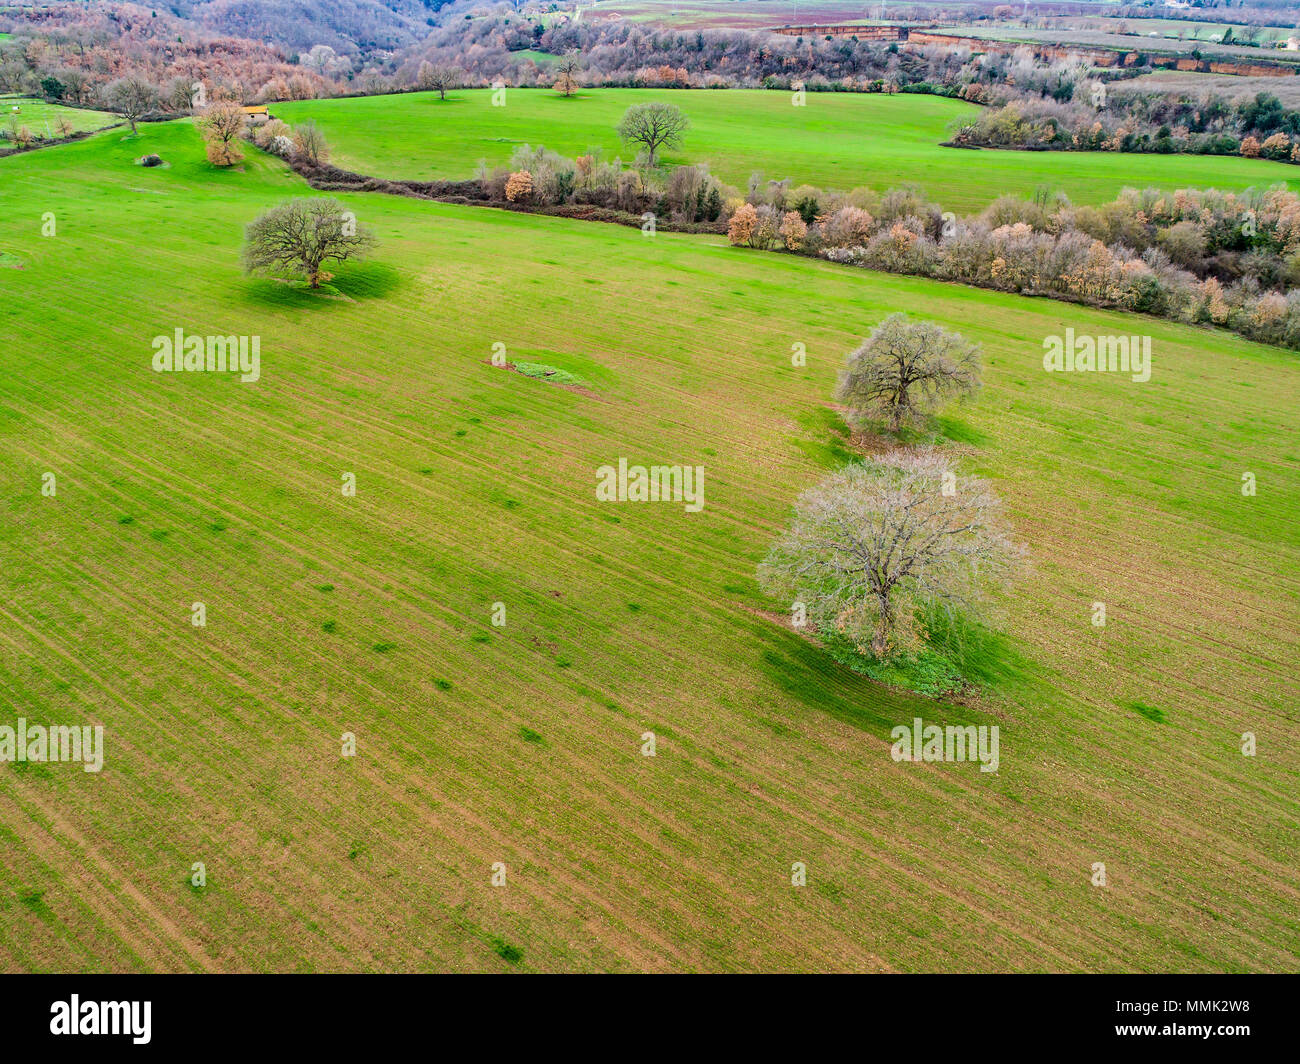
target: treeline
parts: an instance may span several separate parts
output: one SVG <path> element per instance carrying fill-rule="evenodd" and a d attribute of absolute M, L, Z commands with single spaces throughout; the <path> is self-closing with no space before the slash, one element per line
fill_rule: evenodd
<path fill-rule="evenodd" d="M 1281 186 L 1263 192 L 1225 193 L 1212 190 L 1126 190 L 1113 202 L 1097 207 L 1071 205 L 1064 197 L 1041 194 L 1032 201 L 1003 196 L 978 216 L 958 219 L 908 186 L 878 196 L 865 189 L 846 194 L 801 187 L 792 190 L 783 182 L 760 186 L 730 215 L 729 232 L 732 244 L 806 254 L 873 269 L 932 277 L 1010 292 L 1049 296 L 1099 307 L 1117 307 L 1180 321 L 1224 326 L 1258 341 L 1300 348 L 1300 262 L 1300 197 Z"/>
<path fill-rule="evenodd" d="M 1276 96 L 1263 92 L 1229 101 L 1221 97 L 1164 96 L 1138 92 L 1107 93 L 1102 88 L 1090 101 L 1059 102 L 1050 98 L 1018 98 L 984 110 L 975 121 L 955 129 L 952 142 L 964 146 L 1048 150 L 1107 151 L 1142 153 L 1232 155 L 1300 163 L 1300 113 L 1286 108 Z"/>
<path fill-rule="evenodd" d="M 797 38 L 760 31 L 735 30 L 668 31 L 623 21 L 605 22 L 542 21 L 516 15 L 447 20 L 419 44 L 395 56 L 389 75 L 395 85 L 413 84 L 421 63 L 460 68 L 470 84 L 486 83 L 511 74 L 516 85 L 550 84 L 553 77 L 547 66 L 518 53 L 536 49 L 558 56 L 571 52 L 581 53 L 583 64 L 579 84 L 618 87 L 664 84 L 679 87 L 784 87 L 792 79 L 804 81 L 810 89 L 861 90 L 876 79 L 900 86 L 925 82 L 958 87 L 971 57 L 965 51 L 934 47 L 915 50 L 892 43 L 858 41 L 853 39 Z"/>
<path fill-rule="evenodd" d="M 918 92 L 953 97 L 988 106 L 988 112 L 954 132 L 954 141 L 965 145 L 1035 149 L 1256 155 L 1289 161 L 1300 136 L 1300 112 L 1286 108 L 1276 96 L 1264 93 L 1239 101 L 1211 95 L 1151 93 L 1129 85 L 1119 89 L 1095 80 L 1089 62 L 1075 57 L 1043 62 L 1028 48 L 974 55 L 967 48 L 777 35 L 761 31 L 726 30 L 672 31 L 623 22 L 544 24 L 524 18 L 497 17 L 447 22 L 414 48 L 395 58 L 392 73 L 377 76 L 396 92 L 419 82 L 419 70 L 428 67 L 455 70 L 460 85 L 483 85 L 500 79 L 521 86 L 550 85 L 555 79 L 548 66 L 522 54 L 525 50 L 580 55 L 582 66 L 574 78 L 584 86 L 702 88 L 738 87 L 863 92 Z"/>

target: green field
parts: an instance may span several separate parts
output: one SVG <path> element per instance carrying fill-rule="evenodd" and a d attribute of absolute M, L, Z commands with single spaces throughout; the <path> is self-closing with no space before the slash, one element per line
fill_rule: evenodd
<path fill-rule="evenodd" d="M 120 116 L 112 113 L 48 103 L 39 99 L 9 95 L 0 95 L 0 129 L 8 130 L 13 123 L 23 126 L 48 139 L 56 139 L 60 136 L 56 123 L 61 117 L 69 122 L 74 132 L 94 131 L 122 121 Z M 11 145 L 6 141 L 0 141 L 0 150 Z"/>
<path fill-rule="evenodd" d="M 1296 355 L 1213 331 L 728 247 L 722 241 L 367 194 L 344 197 L 382 242 L 371 262 L 341 267 L 328 297 L 241 275 L 241 226 L 305 185 L 280 162 L 254 153 L 242 172 L 213 171 L 190 123 L 166 123 L 0 160 L 0 247 L 25 267 L 0 272 L 0 658 L 4 719 L 106 726 L 106 768 L 0 765 L 0 970 L 1295 970 L 1300 958 L 1296 913 L 1300 767 L 1296 699 L 1300 368 Z M 1034 564 L 1006 606 L 988 696 L 963 709 L 880 687 L 847 672 L 768 617 L 753 575 L 798 494 L 845 456 L 828 399 L 845 351 L 898 307 L 940 320 L 985 345 L 985 392 L 945 424 L 970 469 L 993 478 Z M 1041 370 L 1042 338 L 1068 327 L 1087 333 L 1150 333 L 1152 382 L 1050 377 Z M 620 459 L 706 466 L 706 509 L 596 503 L 594 469 Z M 912 720 L 1000 724 L 1002 770 L 891 761 L 888 729 Z M 152 338 L 175 331 L 260 336 L 261 380 L 151 372 Z M 567 390 L 489 365 L 498 341 L 514 359 L 555 365 L 583 379 L 588 392 Z M 132 164 L 147 149 L 172 165 L 148 171 Z M 1257 474 L 1258 497 L 1240 496 L 1241 471 Z M 808 887 L 789 885 L 794 861 L 808 864 Z M 1089 625 L 1096 600 L 1108 603 L 1108 627 Z M 340 758 L 341 733 L 357 735 L 357 757 Z M 1258 757 L 1238 752 L 1245 730 L 1258 734 Z M 658 734 L 657 757 L 639 755 L 643 732 Z M 489 886 L 492 863 L 506 863 L 507 887 Z M 1093 863 L 1106 863 L 1109 887 L 1090 886 Z M 790 366 L 793 343 L 807 345 L 807 369 Z M 188 885 L 194 862 L 206 864 L 207 887 Z M 191 626 L 192 603 L 206 604 L 207 627 Z M 41 236 L 41 213 L 56 215 L 57 236 Z M 42 473 L 56 473 L 57 496 L 41 495 Z"/>
<path fill-rule="evenodd" d="M 636 153 L 620 145 L 614 130 L 621 115 L 635 101 L 668 100 L 679 105 L 693 123 L 682 150 L 664 155 L 667 164 L 707 162 L 714 173 L 743 190 L 752 172 L 830 188 L 868 186 L 881 190 L 907 182 L 919 182 L 933 198 L 957 212 L 976 211 L 1004 192 L 1028 195 L 1041 183 L 1065 190 L 1076 202 L 1105 202 L 1126 186 L 1245 188 L 1283 182 L 1300 189 L 1300 171 L 1286 164 L 1248 159 L 1094 153 L 974 151 L 941 147 L 951 121 L 978 113 L 977 106 L 921 95 L 808 94 L 806 107 L 792 107 L 791 93 L 735 90 L 592 90 L 567 100 L 550 90 L 511 90 L 503 107 L 492 107 L 490 90 L 457 91 L 441 102 L 436 93 L 280 103 L 273 112 L 290 123 L 313 117 L 328 135 L 335 165 L 380 177 L 422 179 L 471 177 L 476 159 L 504 165 L 517 144 L 541 145 L 571 157 L 598 146 L 609 159 L 620 154 L 630 161 Z"/>
<path fill-rule="evenodd" d="M 525 49 L 517 51 L 511 53 L 511 57 L 515 59 L 528 59 L 540 66 L 549 66 L 559 61 L 560 57 L 549 53 L 531 49 Z"/>

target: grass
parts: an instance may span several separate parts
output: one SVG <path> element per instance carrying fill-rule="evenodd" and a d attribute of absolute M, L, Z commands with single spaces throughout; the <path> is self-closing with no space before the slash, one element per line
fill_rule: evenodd
<path fill-rule="evenodd" d="M 517 144 L 542 145 L 572 157 L 598 146 L 608 158 L 632 159 L 636 153 L 619 144 L 614 129 L 628 105 L 649 100 L 671 100 L 685 112 L 693 125 L 681 149 L 663 156 L 668 165 L 703 162 L 726 181 L 743 190 L 754 170 L 769 178 L 843 189 L 866 185 L 881 190 L 910 181 L 918 183 L 945 207 L 961 213 L 976 211 L 1001 193 L 1031 194 L 1041 183 L 1064 190 L 1076 202 L 1096 203 L 1111 199 L 1125 186 L 1245 188 L 1283 182 L 1300 189 L 1300 170 L 1282 163 L 1247 159 L 1095 153 L 976 151 L 941 147 L 951 122 L 978 114 L 976 106 L 933 96 L 808 93 L 806 107 L 794 107 L 787 91 L 590 89 L 568 99 L 548 90 L 508 90 L 505 107 L 492 107 L 490 90 L 456 91 L 443 102 L 429 92 L 356 99 L 277 103 L 275 113 L 290 123 L 313 117 L 327 134 L 336 165 L 372 175 L 403 179 L 470 178 L 477 159 L 504 166 Z"/>
<path fill-rule="evenodd" d="M 564 370 L 543 363 L 517 362 L 513 365 L 516 371 L 532 378 L 545 380 L 552 383 L 577 385 L 583 383 L 581 378 Z"/>
<path fill-rule="evenodd" d="M 560 56 L 532 49 L 524 49 L 511 52 L 511 57 L 517 59 L 529 59 L 539 66 L 548 67 L 560 61 Z"/>
<path fill-rule="evenodd" d="M 1121 23 L 1125 25 L 1129 33 L 1144 37 L 1153 32 L 1164 38 L 1184 39 L 1189 42 L 1220 43 L 1226 30 L 1231 29 L 1235 37 L 1244 33 L 1247 28 L 1241 25 L 1208 21 L 1202 22 L 1154 18 L 1126 18 L 1101 22 L 1092 16 L 1069 20 L 1083 28 L 1093 28 L 1098 27 L 1115 31 Z M 1270 26 L 1259 28 L 1258 42 L 1262 45 L 1283 41 L 1297 33 L 1294 28 Z M 1266 56 L 1270 48 L 1261 47 L 1260 52 Z"/>
<path fill-rule="evenodd" d="M 57 139 L 60 135 L 56 124 L 59 119 L 65 119 L 71 126 L 73 132 L 95 131 L 121 121 L 120 116 L 112 113 L 48 103 L 40 99 L 10 95 L 0 95 L 0 129 L 8 130 L 13 121 L 48 139 Z M 0 141 L 0 150 L 13 145 L 8 141 Z"/>
<path fill-rule="evenodd" d="M 724 246 L 722 241 L 360 193 L 343 199 L 381 239 L 374 259 L 337 269 L 338 301 L 242 276 L 238 263 L 242 226 L 304 185 L 280 163 L 251 151 L 242 173 L 211 169 L 190 123 L 169 123 L 0 160 L 0 242 L 28 263 L 5 276 L 0 352 L 0 659 L 6 714 L 105 725 L 104 772 L 52 764 L 43 775 L 0 770 L 0 968 L 7 970 L 497 970 L 526 956 L 529 970 L 1294 970 L 1300 958 L 1294 903 L 1300 832 L 1295 613 L 1300 594 L 1298 356 L 1207 330 Z M 896 307 L 942 321 L 984 345 L 985 391 L 961 416 L 965 468 L 992 479 L 1034 563 L 995 625 L 1002 644 L 972 643 L 964 669 L 983 663 L 989 694 L 962 707 L 872 683 L 765 617 L 753 574 L 799 494 L 837 460 L 833 424 L 820 416 L 846 351 Z M 1150 384 L 1043 373 L 1042 338 L 1068 327 L 1091 333 L 1150 332 L 1155 370 Z M 596 503 L 595 467 L 618 460 L 705 464 L 705 510 Z M 261 336 L 260 381 L 151 372 L 152 338 L 175 330 Z M 999 724 L 1002 768 L 892 762 L 888 729 L 919 715 L 928 723 Z M 541 386 L 489 364 L 494 342 L 578 369 L 600 396 Z M 221 890 L 189 891 L 181 880 L 198 860 Z M 58 237 L 41 238 L 30 204 L 58 215 Z M 790 887 L 791 862 L 806 862 L 811 890 Z M 173 164 L 143 171 L 132 160 L 151 149 Z M 1106 861 L 1110 887 L 1089 886 L 1092 862 Z M 58 473 L 58 496 L 41 496 L 41 472 Z M 191 602 L 206 602 L 207 627 L 190 626 Z M 1240 496 L 1244 469 L 1258 475 L 1258 496 Z M 1258 735 L 1258 757 L 1240 755 L 1243 731 Z M 356 757 L 339 758 L 342 733 L 357 736 Z M 354 498 L 338 490 L 343 470 L 358 474 Z M 793 342 L 807 346 L 807 368 L 789 365 Z M 494 602 L 506 603 L 507 626 L 489 628 Z M 1107 602 L 1107 628 L 1090 625 L 1096 600 Z M 1166 707 L 1160 726 L 1129 706 Z M 509 868 L 508 887 L 489 885 L 497 861 Z"/>

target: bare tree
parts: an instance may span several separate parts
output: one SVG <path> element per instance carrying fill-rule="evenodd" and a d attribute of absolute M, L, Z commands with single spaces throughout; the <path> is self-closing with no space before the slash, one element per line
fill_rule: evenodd
<path fill-rule="evenodd" d="M 221 101 L 211 105 L 196 122 L 206 143 L 209 162 L 219 166 L 230 166 L 244 158 L 237 143 L 245 128 L 246 118 L 239 104 L 229 101 Z"/>
<path fill-rule="evenodd" d="M 425 61 L 420 66 L 417 77 L 419 88 L 426 91 L 438 91 L 440 99 L 445 100 L 447 90 L 455 87 L 459 80 L 459 72 L 450 67 L 433 65 Z"/>
<path fill-rule="evenodd" d="M 582 63 L 580 53 L 576 51 L 570 51 L 563 56 L 556 65 L 557 76 L 555 86 L 558 91 L 565 97 L 571 96 L 577 89 L 577 84 L 574 75 L 581 69 Z"/>
<path fill-rule="evenodd" d="M 152 85 L 136 77 L 124 77 L 115 80 L 108 84 L 103 91 L 105 102 L 111 109 L 121 114 L 130 124 L 132 133 L 137 133 L 137 122 L 155 111 L 158 105 L 158 92 Z"/>
<path fill-rule="evenodd" d="M 966 398 L 978 390 L 981 372 L 978 345 L 967 342 L 958 334 L 930 322 L 911 322 L 905 314 L 899 313 L 888 316 L 848 358 L 847 367 L 841 374 L 835 398 L 849 406 L 850 419 L 861 422 L 884 416 L 893 431 L 952 397 Z"/>
<path fill-rule="evenodd" d="M 269 210 L 247 227 L 243 263 L 246 272 L 294 272 L 304 275 L 314 289 L 330 276 L 322 272 L 323 263 L 361 257 L 375 245 L 375 238 L 369 229 L 358 224 L 354 214 L 333 198 L 296 198 Z"/>
<path fill-rule="evenodd" d="M 89 77 L 85 72 L 75 68 L 66 68 L 61 70 L 59 76 L 66 88 L 65 98 L 74 103 L 83 103 L 89 98 L 91 89 L 91 82 Z"/>
<path fill-rule="evenodd" d="M 956 478 L 941 455 L 899 452 L 839 470 L 798 499 L 792 526 L 773 547 L 757 574 L 766 592 L 804 603 L 808 617 L 820 631 L 839 633 L 860 651 L 882 659 L 894 651 L 919 645 L 924 636 L 917 615 L 923 607 L 935 604 L 972 613 L 983 600 L 988 584 L 1004 582 L 1021 554 L 1002 518 L 1000 505 L 986 483 L 978 478 Z"/>
<path fill-rule="evenodd" d="M 334 77 L 351 69 L 351 60 L 346 56 L 340 56 L 333 47 L 322 44 L 314 45 L 305 55 L 300 56 L 300 62 L 303 67 L 323 77 Z"/>
<path fill-rule="evenodd" d="M 655 167 L 659 147 L 677 147 L 689 126 L 689 121 L 676 105 L 660 102 L 633 104 L 627 109 L 617 128 L 620 138 L 626 142 L 640 144 L 646 149 L 648 166 Z"/>
<path fill-rule="evenodd" d="M 323 133 L 313 121 L 307 120 L 294 128 L 293 139 L 293 150 L 296 157 L 315 167 L 328 161 L 329 150 Z"/>

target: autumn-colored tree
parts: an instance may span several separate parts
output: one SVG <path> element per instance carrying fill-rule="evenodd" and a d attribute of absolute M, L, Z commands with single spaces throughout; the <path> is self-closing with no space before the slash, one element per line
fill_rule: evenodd
<path fill-rule="evenodd" d="M 530 201 L 533 191 L 533 181 L 531 173 L 525 169 L 510 174 L 505 186 L 505 194 L 508 201 L 524 203 Z"/>
<path fill-rule="evenodd" d="M 745 246 L 749 245 L 758 222 L 757 212 L 753 204 L 743 203 L 733 214 L 729 223 L 728 232 L 730 243 L 736 246 Z"/>
<path fill-rule="evenodd" d="M 421 64 L 417 76 L 417 83 L 419 88 L 425 91 L 438 91 L 440 99 L 446 99 L 446 90 L 455 87 L 459 79 L 457 72 L 450 67 L 442 66 L 434 66 L 426 61 Z"/>
<path fill-rule="evenodd" d="M 779 230 L 779 234 L 787 249 L 793 251 L 799 250 L 807 234 L 807 225 L 797 211 L 790 211 L 785 213 Z"/>
<path fill-rule="evenodd" d="M 577 90 L 577 83 L 574 76 L 582 67 L 580 53 L 572 51 L 565 54 L 556 65 L 557 76 L 555 86 L 562 96 L 569 97 Z"/>
<path fill-rule="evenodd" d="M 229 100 L 211 104 L 196 122 L 205 141 L 208 160 L 215 166 L 229 166 L 241 161 L 244 157 L 238 146 L 238 141 L 244 130 L 246 120 L 240 105 Z"/>
<path fill-rule="evenodd" d="M 1275 132 L 1266 138 L 1261 145 L 1261 154 L 1266 158 L 1278 160 L 1284 160 L 1288 158 L 1291 151 L 1291 142 L 1288 136 L 1282 132 Z"/>

